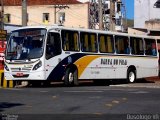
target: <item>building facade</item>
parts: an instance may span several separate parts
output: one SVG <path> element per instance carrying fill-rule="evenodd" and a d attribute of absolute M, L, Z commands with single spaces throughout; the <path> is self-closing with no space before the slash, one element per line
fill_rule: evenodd
<path fill-rule="evenodd" d="M 124 20 L 125 16 L 125 7 L 123 2 L 121 1 L 123 0 L 115 0 L 111 2 L 110 0 L 101 0 L 102 4 L 101 6 L 103 19 L 103 29 L 108 31 L 109 30 L 118 31 L 122 31 L 120 32 L 124 31 L 125 24 Z M 90 2 L 90 18 L 89 25 L 90 23 L 90 28 L 94 29 L 98 29 L 99 27 L 99 14 L 98 14 L 100 10 L 99 1 L 100 0 L 88 0 L 89 4 Z M 78 0 L 82 2 L 86 2 L 87 0 Z"/>
<path fill-rule="evenodd" d="M 87 14 L 88 12 L 89 7 L 88 3 L 86 3 L 82 4 L 82 3 L 75 0 L 60 0 L 62 1 L 56 0 L 28 0 L 27 3 L 27 25 L 48 25 L 61 24 L 68 27 L 77 27 L 88 28 L 89 25 L 88 24 L 89 15 Z M 4 3 L 4 19 L 5 23 L 18 25 L 22 25 L 22 13 L 21 0 L 5 0 Z"/>
<path fill-rule="evenodd" d="M 46 25 L 61 24 L 67 27 L 77 27 L 84 28 L 99 29 L 99 11 L 98 0 L 69 0 L 27 0 L 27 25 Z M 115 0 L 113 5 L 112 16 L 110 14 L 110 0 L 102 0 L 103 20 L 103 26 L 104 30 L 110 30 L 110 26 L 113 24 L 115 25 L 113 26 L 115 31 L 123 31 L 124 29 L 123 25 L 124 27 L 123 21 L 124 15 L 122 11 L 122 4 L 121 0 Z M 4 3 L 4 19 L 5 23 L 9 24 L 22 25 L 22 0 L 5 0 Z"/>
<path fill-rule="evenodd" d="M 145 28 L 148 26 L 145 23 L 146 21 L 152 21 L 152 24 L 154 20 L 156 22 L 160 20 L 160 0 L 134 0 L 134 27 L 137 28 Z M 147 24 L 151 27 L 149 22 Z M 154 27 L 153 28 L 154 30 Z"/>

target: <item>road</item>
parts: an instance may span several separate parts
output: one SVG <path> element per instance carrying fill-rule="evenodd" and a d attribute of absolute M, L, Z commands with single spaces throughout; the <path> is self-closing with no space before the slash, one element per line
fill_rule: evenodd
<path fill-rule="evenodd" d="M 76 87 L 65 87 L 58 85 L 53 87 L 39 88 L 38 87 L 34 88 L 30 87 L 5 89 L 0 88 L 0 109 L 1 117 L 8 116 L 14 117 L 23 118 L 23 119 L 28 118 L 27 120 L 32 119 L 30 118 L 38 117 L 38 120 L 49 118 L 54 118 L 55 116 L 57 120 L 59 118 L 72 119 L 70 118 L 84 119 L 83 116 L 88 119 L 94 118 L 99 119 L 97 120 L 104 118 L 105 120 L 108 115 L 110 119 L 112 118 L 115 120 L 116 118 L 121 119 L 119 118 L 126 119 L 132 119 L 131 114 L 141 115 L 139 114 L 145 115 L 148 117 L 153 117 L 157 120 L 160 120 L 160 115 L 157 114 L 160 113 L 160 89 L 159 84 L 155 86 L 155 83 L 137 83 L 135 84 L 131 84 L 103 86 L 86 85 L 84 84 L 80 86 Z"/>

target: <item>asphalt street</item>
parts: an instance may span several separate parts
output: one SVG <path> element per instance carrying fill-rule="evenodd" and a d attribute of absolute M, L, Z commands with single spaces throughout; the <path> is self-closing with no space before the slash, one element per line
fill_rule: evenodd
<path fill-rule="evenodd" d="M 49 119 L 53 118 L 58 119 L 83 119 L 85 118 L 90 119 L 94 118 L 95 119 L 105 119 L 109 118 L 109 120 L 112 118 L 116 120 L 117 119 L 132 119 L 136 116 L 130 116 L 133 115 L 145 115 L 145 117 L 149 117 L 153 119 L 160 120 L 160 82 L 156 83 L 145 83 L 125 84 L 105 86 L 86 85 L 84 84 L 77 87 L 64 87 L 59 85 L 52 87 L 47 87 L 43 88 L 37 87 L 8 88 L 4 89 L 5 88 L 0 88 L 0 108 L 1 118 L 5 118 L 7 116 L 22 119 L 26 119 L 28 120 L 32 118 L 39 120 L 44 119 Z"/>

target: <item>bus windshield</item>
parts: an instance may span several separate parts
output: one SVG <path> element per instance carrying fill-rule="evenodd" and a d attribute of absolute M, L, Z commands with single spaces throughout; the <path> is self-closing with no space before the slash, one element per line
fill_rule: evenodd
<path fill-rule="evenodd" d="M 8 60 L 21 60 L 32 59 L 39 58 L 41 57 L 43 53 L 43 49 L 44 39 L 46 33 L 46 29 L 38 29 L 33 28 L 31 29 L 24 29 L 13 31 L 8 42 L 8 44 L 6 52 L 6 57 L 4 57 Z"/>

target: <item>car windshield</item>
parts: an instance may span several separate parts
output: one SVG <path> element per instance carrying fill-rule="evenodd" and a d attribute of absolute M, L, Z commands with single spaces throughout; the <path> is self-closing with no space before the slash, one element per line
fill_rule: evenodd
<path fill-rule="evenodd" d="M 21 60 L 32 59 L 39 58 L 41 57 L 43 53 L 43 49 L 44 39 L 46 33 L 46 29 L 37 29 L 33 28 L 31 29 L 24 29 L 13 31 L 8 42 L 8 44 L 6 52 L 6 57 L 4 57 L 8 60 Z"/>

